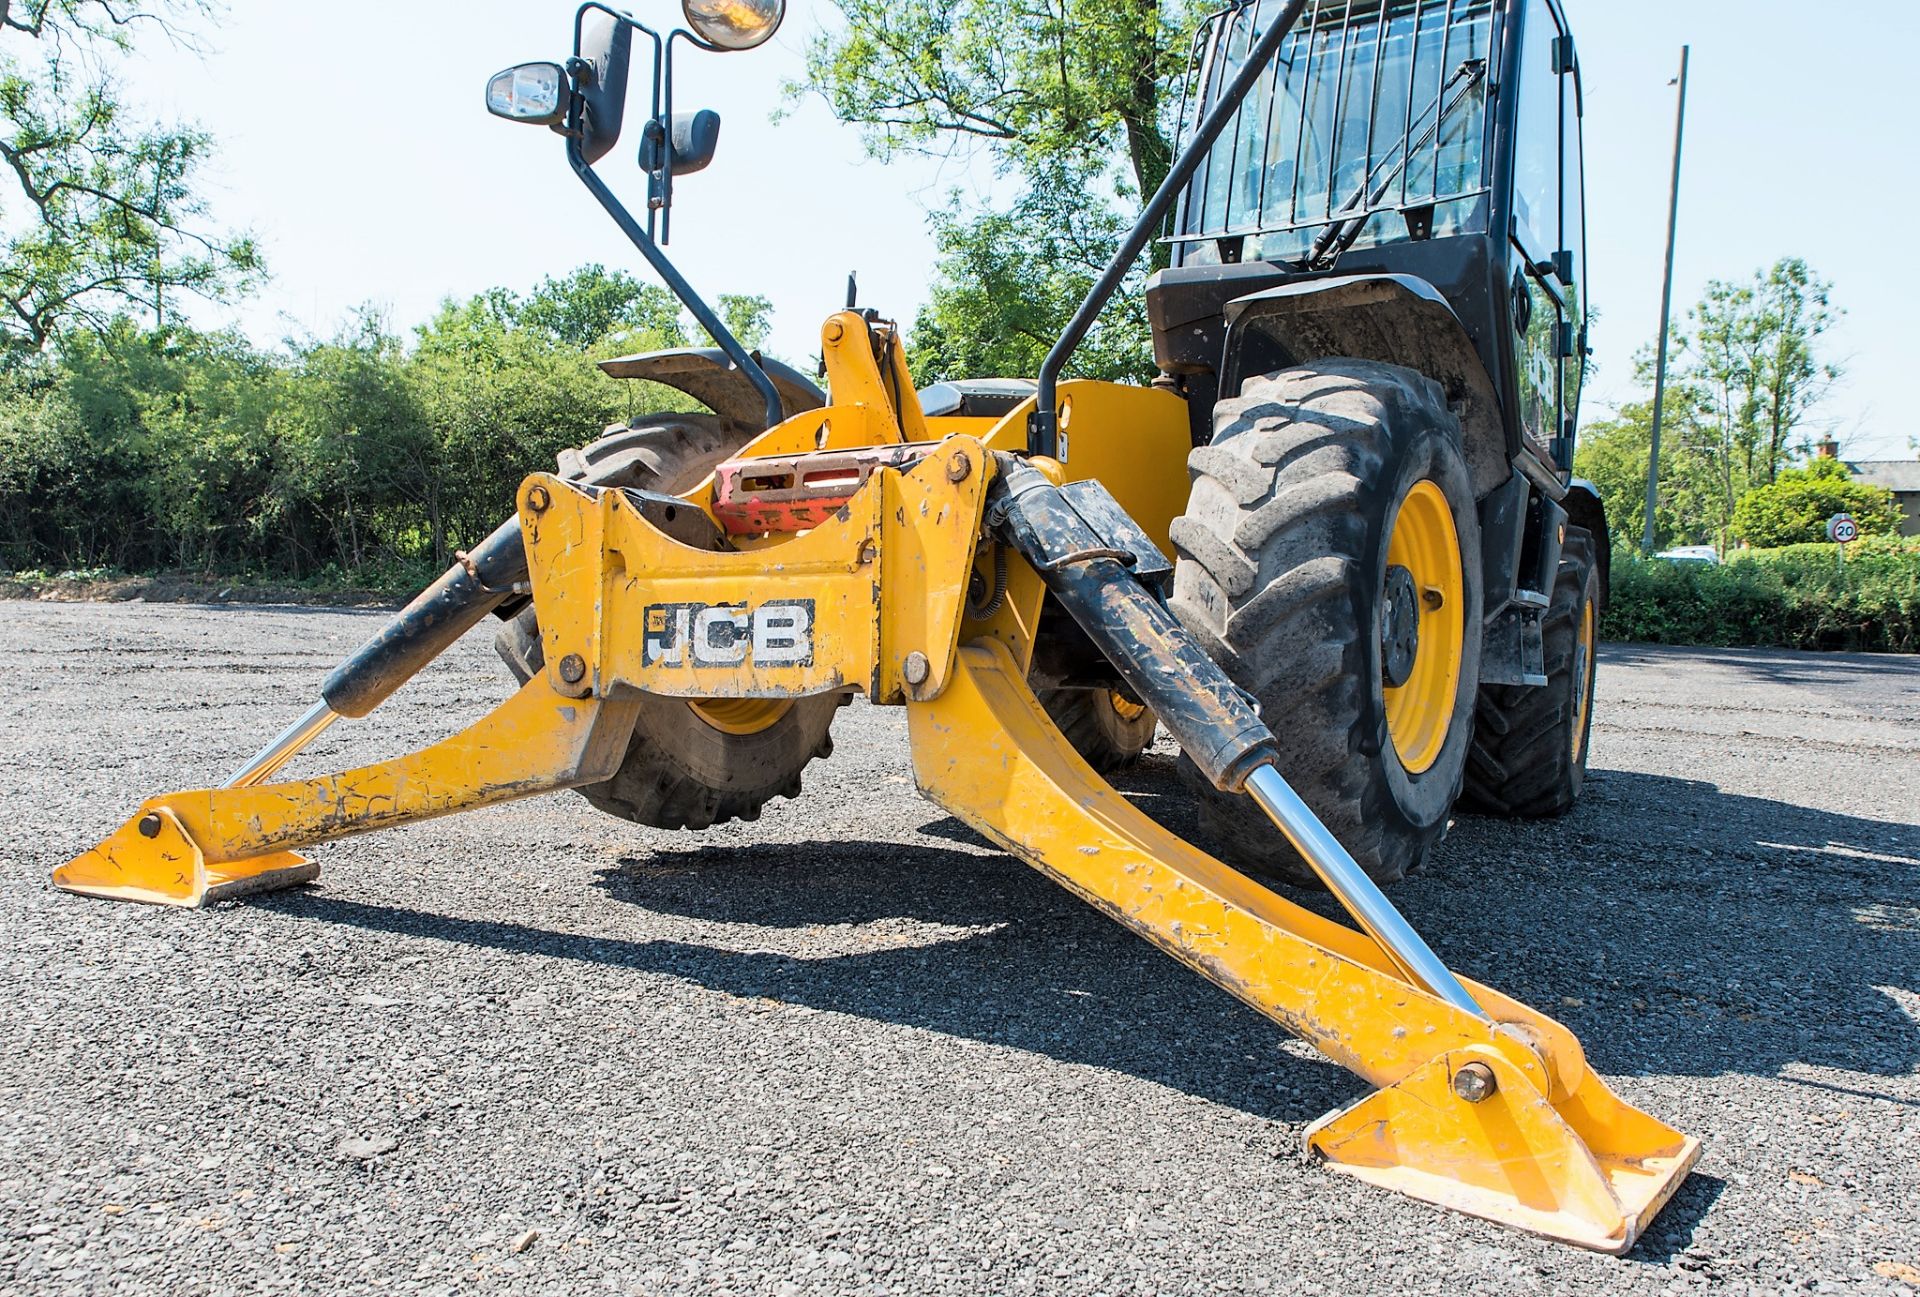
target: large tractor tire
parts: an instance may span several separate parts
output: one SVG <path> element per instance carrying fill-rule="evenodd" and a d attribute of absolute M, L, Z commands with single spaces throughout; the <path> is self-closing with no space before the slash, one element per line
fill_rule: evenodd
<path fill-rule="evenodd" d="M 1101 688 L 1059 688 L 1042 690 L 1037 696 L 1052 720 L 1080 756 L 1099 773 L 1108 774 L 1135 764 L 1154 739 L 1156 721 L 1151 711 L 1124 691 Z"/>
<path fill-rule="evenodd" d="M 1542 818 L 1561 815 L 1572 809 L 1584 787 L 1592 716 L 1600 590 L 1593 538 L 1586 529 L 1568 525 L 1551 601 L 1542 626 L 1548 682 L 1544 687 L 1489 686 L 1481 690 L 1476 713 L 1476 731 L 1466 773 L 1464 804 L 1476 810 L 1499 816 Z"/>
<path fill-rule="evenodd" d="M 1482 580 L 1477 515 L 1457 422 L 1436 383 L 1404 367 L 1333 357 L 1250 380 L 1239 395 L 1216 405 L 1213 442 L 1192 452 L 1190 506 L 1170 531 L 1177 554 L 1172 610 L 1238 684 L 1253 694 L 1278 742 L 1280 772 L 1372 877 L 1384 883 L 1402 877 L 1443 836 L 1464 775 L 1479 675 Z M 1311 883 L 1314 877 L 1247 797 L 1220 794 L 1183 758 L 1182 770 L 1201 798 L 1201 829 L 1216 853 L 1251 871 Z"/>
<path fill-rule="evenodd" d="M 805 765 L 831 753 L 830 723 L 843 698 L 832 694 L 789 700 L 686 700 L 645 694 L 624 763 L 610 780 L 577 789 L 597 809 L 626 820 L 659 828 L 700 829 L 737 819 L 753 820 L 774 796 L 796 797 Z M 716 416 L 670 415 L 641 421 L 561 458 L 562 474 L 581 475 L 590 467 L 605 484 L 678 494 L 692 488 L 743 445 L 748 435 Z M 495 647 L 513 674 L 523 683 L 544 667 L 543 649 L 534 609 L 529 606 L 501 628 Z"/>

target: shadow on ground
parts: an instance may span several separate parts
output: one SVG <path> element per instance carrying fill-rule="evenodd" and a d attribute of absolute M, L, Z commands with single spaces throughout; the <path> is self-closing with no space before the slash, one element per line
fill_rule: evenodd
<path fill-rule="evenodd" d="M 1568 1021 L 1601 1072 L 1636 1074 L 1772 1073 L 1793 1062 L 1895 1076 L 1920 1067 L 1920 1030 L 1883 987 L 1920 992 L 1920 832 L 1910 825 L 1866 820 L 1720 792 L 1709 783 L 1598 770 L 1578 811 L 1546 825 L 1463 818 L 1427 870 L 1393 890 L 1397 900 L 1452 964 Z M 724 950 L 681 941 L 625 941 L 377 906 L 311 893 L 261 902 L 323 920 L 672 976 L 739 996 L 761 996 L 961 1036 L 1133 1074 L 1265 1117 L 1305 1121 L 1355 1093 L 1356 1083 L 1331 1067 L 1302 1067 L 1278 1052 L 1268 1023 L 985 843 L 957 821 L 940 819 L 919 832 L 920 842 L 802 842 L 690 847 L 629 858 L 597 879 L 610 901 L 697 920 L 792 929 L 914 921 L 900 936 L 875 935 L 876 950 L 814 958 Z M 1126 780 L 1144 803 L 1186 808 L 1164 760 Z M 1328 897 L 1287 892 L 1320 912 L 1333 912 Z"/>

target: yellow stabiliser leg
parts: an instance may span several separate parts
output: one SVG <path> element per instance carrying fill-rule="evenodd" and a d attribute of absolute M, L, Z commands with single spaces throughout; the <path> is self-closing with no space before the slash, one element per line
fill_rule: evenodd
<path fill-rule="evenodd" d="M 1097 776 L 1056 731 L 1002 644 L 979 640 L 961 649 L 949 687 L 937 700 L 909 705 L 916 778 L 924 794 L 1049 876 L 1380 1088 L 1308 1129 L 1307 1146 L 1339 1171 L 1444 1206 L 1599 1251 L 1622 1254 L 1682 1181 L 1699 1154 L 1698 1142 L 1623 1103 L 1587 1068 L 1578 1043 L 1566 1027 L 1486 987 L 1464 983 L 1494 1024 L 1411 985 L 1374 940 L 1294 905 L 1157 826 Z"/>
<path fill-rule="evenodd" d="M 312 780 L 178 792 L 153 798 L 108 839 L 54 872 L 54 882 L 65 890 L 105 897 L 196 908 L 214 901 L 311 881 L 319 870 L 291 848 L 606 778 L 616 769 L 631 733 L 637 704 L 560 697 L 542 673 L 474 725 L 428 748 L 394 760 Z"/>

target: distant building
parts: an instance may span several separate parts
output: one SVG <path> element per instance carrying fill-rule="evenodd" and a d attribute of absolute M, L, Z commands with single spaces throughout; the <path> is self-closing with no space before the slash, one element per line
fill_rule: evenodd
<path fill-rule="evenodd" d="M 1900 532 L 1901 536 L 1920 536 L 1920 459 L 1901 460 L 1872 460 L 1850 461 L 1848 465 L 1854 480 L 1890 490 L 1901 515 Z"/>
<path fill-rule="evenodd" d="M 1844 461 L 1853 480 L 1889 490 L 1901 516 L 1899 534 L 1907 537 L 1920 536 L 1920 458 L 1903 460 L 1874 460 Z M 1815 444 L 1815 454 L 1823 458 L 1838 458 L 1838 442 L 1829 436 Z"/>

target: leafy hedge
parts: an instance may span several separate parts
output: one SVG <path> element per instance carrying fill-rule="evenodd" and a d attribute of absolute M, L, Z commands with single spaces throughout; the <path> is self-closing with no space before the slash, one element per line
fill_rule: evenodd
<path fill-rule="evenodd" d="M 1850 546 L 1844 566 L 1837 562 L 1833 544 L 1810 544 L 1738 552 L 1723 567 L 1681 564 L 1617 554 L 1611 570 L 1611 598 L 1604 615 L 1603 634 L 1613 639 L 1670 644 L 1907 652 L 1920 652 L 1920 539 L 1872 538 Z"/>

